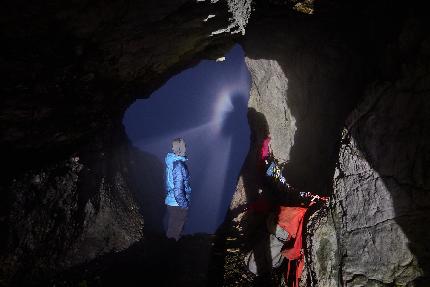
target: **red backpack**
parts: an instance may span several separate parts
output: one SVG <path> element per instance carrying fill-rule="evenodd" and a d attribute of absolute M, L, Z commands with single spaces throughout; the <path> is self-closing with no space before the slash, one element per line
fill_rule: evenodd
<path fill-rule="evenodd" d="M 294 244 L 290 245 L 282 251 L 282 255 L 289 260 L 288 265 L 287 271 L 284 273 L 284 277 L 287 284 L 290 276 L 291 269 L 291 265 L 292 261 L 296 261 L 295 276 L 295 280 L 293 281 L 291 286 L 297 287 L 300 278 L 304 267 L 304 256 L 302 252 L 302 231 L 304 216 L 309 208 L 301 207 L 291 207 L 281 206 L 280 211 L 278 217 L 278 224 L 289 233 L 288 241 L 293 240 Z"/>

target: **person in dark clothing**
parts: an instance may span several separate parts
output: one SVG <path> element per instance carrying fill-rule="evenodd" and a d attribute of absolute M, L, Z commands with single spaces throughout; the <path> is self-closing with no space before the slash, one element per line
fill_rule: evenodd
<path fill-rule="evenodd" d="M 189 174 L 186 163 L 187 159 L 186 156 L 186 151 L 185 140 L 178 138 L 172 141 L 172 149 L 173 153 L 168 153 L 165 158 L 166 168 L 166 194 L 165 203 L 167 206 L 167 212 L 168 218 L 166 236 L 177 240 L 180 238 L 184 224 L 186 220 L 188 209 L 190 205 L 191 193 L 191 188 L 189 182 Z"/>

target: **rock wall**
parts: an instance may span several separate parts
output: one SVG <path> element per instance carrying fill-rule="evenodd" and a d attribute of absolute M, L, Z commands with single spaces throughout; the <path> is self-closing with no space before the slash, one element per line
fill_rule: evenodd
<path fill-rule="evenodd" d="M 250 222 L 243 212 L 247 205 L 262 195 L 270 198 L 271 191 L 262 190 L 258 168 L 258 152 L 263 138 L 270 133 L 275 157 L 287 162 L 287 180 L 299 190 L 332 196 L 331 208 L 317 213 L 309 220 L 307 243 L 307 274 L 302 283 L 314 286 L 370 286 L 427 284 L 429 271 L 427 242 L 429 237 L 426 227 L 429 183 L 429 41 L 424 28 L 428 23 L 417 0 L 406 5 L 385 0 L 375 2 L 307 1 L 171 1 L 162 5 L 157 1 L 118 1 L 108 5 L 103 1 L 79 0 L 69 4 L 12 2 L 2 9 L 3 44 L 0 59 L 2 80 L 0 114 L 0 157 L 7 168 L 2 175 L 0 189 L 2 198 L 0 211 L 1 239 L 1 284 L 5 285 L 24 274 L 23 283 L 31 278 L 81 263 L 103 254 L 124 249 L 142 238 L 142 219 L 130 190 L 133 184 L 128 143 L 119 125 L 123 112 L 135 98 L 147 96 L 174 74 L 204 58 L 217 59 L 237 40 L 243 45 L 253 82 L 248 116 L 252 133 L 251 146 L 230 209 L 237 223 Z M 264 228 L 264 219 L 254 221 L 254 228 Z"/>
<path fill-rule="evenodd" d="M 350 115 L 345 123 L 335 175 L 333 179 L 333 197 L 328 216 L 322 219 L 316 218 L 308 227 L 313 236 L 308 241 L 308 246 L 314 262 L 310 264 L 316 286 L 429 286 L 429 256 L 428 241 L 430 234 L 425 223 L 429 220 L 429 167 L 430 139 L 429 135 L 430 121 L 429 108 L 430 76 L 429 37 L 424 33 L 425 20 L 415 13 L 411 13 L 403 22 L 402 28 L 396 39 L 386 48 L 385 57 L 381 62 L 384 70 L 389 72 L 384 79 L 369 84 L 363 101 Z M 399 72 L 396 78 L 387 78 L 394 70 Z M 318 258 L 321 253 L 325 257 L 322 266 Z M 400 67 L 395 65 L 402 62 Z"/>
<path fill-rule="evenodd" d="M 112 145 L 108 147 L 100 142 L 95 141 L 91 150 L 82 151 L 73 155 L 68 159 L 40 169 L 34 169 L 14 178 L 9 186 L 2 187 L 2 192 L 9 194 L 9 212 L 7 217 L 2 219 L 4 226 L 5 245 L 2 246 L 1 267 L 1 281 L 6 285 L 10 282 L 19 285 L 26 285 L 31 281 L 36 282 L 49 276 L 52 271 L 57 272 L 88 261 L 108 252 L 117 252 L 125 249 L 143 237 L 143 220 L 130 187 L 129 161 L 128 145 Z"/>
<path fill-rule="evenodd" d="M 273 60 L 257 59 L 252 59 L 247 56 L 245 60 L 252 77 L 252 85 L 248 107 L 254 109 L 256 112 L 264 114 L 267 122 L 267 133 L 272 137 L 271 147 L 276 158 L 285 161 L 289 161 L 290 150 L 294 143 L 294 135 L 296 131 L 296 121 L 292 114 L 287 102 L 288 79 L 277 61 Z"/>
<path fill-rule="evenodd" d="M 339 38 L 344 37 L 343 33 L 335 30 L 330 23 L 308 20 L 284 10 L 276 11 L 264 10 L 255 16 L 247 28 L 247 33 L 242 42 L 246 55 L 246 63 L 251 74 L 252 84 L 250 96 L 248 118 L 252 134 L 250 151 L 243 167 L 241 176 L 230 209 L 238 211 L 245 206 L 259 197 L 262 184 L 259 180 L 261 171 L 257 169 L 259 165 L 259 151 L 263 140 L 269 133 L 272 139 L 271 146 L 275 157 L 282 162 L 287 162 L 287 178 L 290 183 L 301 190 L 321 194 L 330 194 L 339 140 L 343 122 L 359 96 L 360 87 L 363 81 L 363 76 L 356 76 L 357 71 L 363 71 L 359 53 L 345 43 L 340 42 Z M 272 190 L 265 190 L 266 196 L 271 197 Z M 244 215 L 234 211 L 234 217 Z"/>
<path fill-rule="evenodd" d="M 114 2 L 77 0 L 72 3 L 29 3 L 25 1 L 16 1 L 4 6 L 1 12 L 4 45 L 0 57 L 0 73 L 4 83 L 1 87 L 2 101 L 0 108 L 0 157 L 6 169 L 0 181 L 1 201 L 0 215 L 1 233 L 0 282 L 6 284 L 11 281 L 26 282 L 89 260 L 106 253 L 124 249 L 142 238 L 143 221 L 133 195 L 136 183 L 128 149 L 129 142 L 122 131 L 121 122 L 124 111 L 134 99 L 146 97 L 174 74 L 193 65 L 203 58 L 217 59 L 235 42 L 230 33 L 236 31 L 243 32 L 250 14 L 250 1 L 170 1 L 161 4 L 157 1 L 118 1 Z"/>
<path fill-rule="evenodd" d="M 155 1 L 119 1 L 109 4 L 102 1 L 94 1 L 90 4 L 83 0 L 67 4 L 32 4 L 25 1 L 15 1 L 2 10 L 4 46 L 0 60 L 2 64 L 0 72 L 5 83 L 1 88 L 3 100 L 0 110 L 1 115 L 0 154 L 10 167 L 12 173 L 37 165 L 39 161 L 47 162 L 65 158 L 76 150 L 77 145 L 87 144 L 99 130 L 108 128 L 112 121 L 119 123 L 125 110 L 135 98 L 145 98 L 174 74 L 196 63 L 203 58 L 218 58 L 234 43 L 229 33 L 223 32 L 212 35 L 212 32 L 224 29 L 229 26 L 238 27 L 246 22 L 239 6 L 235 10 L 235 17 L 230 18 L 234 3 L 204 1 L 171 1 L 162 5 Z M 208 19 L 209 14 L 216 16 Z"/>
<path fill-rule="evenodd" d="M 247 34 L 242 42 L 246 55 L 246 63 L 253 79 L 249 104 L 248 118 L 251 131 L 251 147 L 242 170 L 231 206 L 230 215 L 241 242 L 244 242 L 243 250 L 252 250 L 258 258 L 257 269 L 266 272 L 258 282 L 266 281 L 267 286 L 278 286 L 281 275 L 270 275 L 271 263 L 266 257 L 270 252 L 270 244 L 266 226 L 266 212 L 247 212 L 247 208 L 261 198 L 274 205 L 289 203 L 278 201 L 286 198 L 262 183 L 262 172 L 259 152 L 262 142 L 266 135 L 271 134 L 273 154 L 282 162 L 286 162 L 287 180 L 301 191 L 308 191 L 319 194 L 330 194 L 343 122 L 359 97 L 365 76 L 360 53 L 352 46 L 349 37 L 324 20 L 314 21 L 296 14 L 290 13 L 281 5 L 276 12 L 269 10 L 256 11 L 247 28 Z M 319 267 L 324 268 L 325 258 L 337 253 L 336 239 L 333 246 L 328 242 L 321 242 L 325 252 L 319 252 L 318 259 L 308 258 L 319 262 Z M 334 228 L 321 231 L 321 234 L 332 234 Z M 338 280 L 329 278 L 325 283 Z M 234 261 L 232 256 L 227 262 Z M 325 270 L 329 275 L 333 272 Z"/>
<path fill-rule="evenodd" d="M 339 261 L 338 256 L 327 256 L 329 265 L 341 272 L 339 280 L 347 286 L 356 286 L 361 284 L 365 286 L 411 286 L 427 286 L 429 282 L 429 251 L 427 247 L 430 234 L 425 224 L 429 219 L 429 154 L 430 148 L 429 127 L 429 80 L 429 63 L 428 52 L 416 54 L 417 59 L 422 65 L 418 70 L 407 65 L 402 68 L 403 75 L 394 82 L 374 83 L 367 93 L 365 100 L 348 118 L 342 139 L 338 165 L 334 179 L 334 196 L 332 209 L 334 224 L 325 224 L 320 228 L 316 228 L 316 232 L 337 226 L 339 245 L 340 267 L 333 260 Z M 327 240 L 327 237 L 315 234 L 314 244 L 321 240 Z M 428 37 L 418 43 L 421 48 L 428 44 Z M 315 247 L 315 253 L 323 252 L 320 248 Z"/>
<path fill-rule="evenodd" d="M 339 254 L 338 227 L 332 213 L 326 208 L 324 208 L 315 212 L 308 220 L 307 228 L 306 226 L 307 234 L 305 241 L 306 250 L 305 257 L 305 267 L 301 281 L 301 286 L 324 286 L 328 287 L 337 286 L 344 286 L 341 277 L 342 270 L 340 267 L 342 258 Z"/>
<path fill-rule="evenodd" d="M 265 134 L 270 133 L 274 139 L 273 146 L 275 157 L 290 161 L 287 165 L 287 179 L 300 189 L 322 194 L 332 194 L 330 207 L 312 215 L 307 226 L 306 249 L 307 269 L 302 279 L 302 286 L 428 286 L 428 240 L 430 236 L 424 223 L 428 220 L 428 185 L 429 123 L 428 94 L 429 50 L 428 37 L 424 32 L 427 22 L 419 7 L 412 5 L 405 11 L 400 5 L 387 10 L 383 1 L 374 6 L 360 7 L 371 20 L 359 28 L 352 17 L 334 28 L 333 23 L 305 21 L 300 17 L 281 20 L 275 17 L 264 17 L 257 13 L 247 28 L 247 35 L 243 42 L 247 57 L 246 61 L 252 76 L 252 86 L 250 102 L 250 125 L 254 135 L 250 152 L 237 187 L 231 208 L 235 223 L 239 228 L 264 229 L 264 222 L 260 218 L 249 228 L 250 215 L 245 212 L 237 213 L 259 197 L 258 149 Z M 382 11 L 386 12 L 384 20 L 377 15 Z M 361 36 L 360 40 L 354 39 L 357 34 Z M 249 178 L 254 178 L 252 185 Z"/>

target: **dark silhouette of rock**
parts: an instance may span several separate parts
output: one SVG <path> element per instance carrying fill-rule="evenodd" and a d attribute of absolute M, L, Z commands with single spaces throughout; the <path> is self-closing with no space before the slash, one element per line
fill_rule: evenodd
<path fill-rule="evenodd" d="M 165 213 L 166 207 L 164 203 L 165 195 L 165 183 L 164 178 L 165 168 L 164 164 L 155 156 L 133 147 L 131 154 L 132 181 L 134 182 L 134 191 L 141 207 L 141 212 L 143 216 L 145 224 L 145 232 L 164 234 L 163 220 Z"/>

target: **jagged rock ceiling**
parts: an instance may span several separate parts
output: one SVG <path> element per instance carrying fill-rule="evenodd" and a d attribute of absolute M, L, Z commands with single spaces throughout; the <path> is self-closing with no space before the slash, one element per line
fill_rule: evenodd
<path fill-rule="evenodd" d="M 71 3 L 31 3 L 17 1 L 4 8 L 2 18 L 4 46 L 1 59 L 3 82 L 2 90 L 3 98 L 1 109 L 1 137 L 2 157 L 12 165 L 18 156 L 28 158 L 52 157 L 53 150 L 60 154 L 71 153 L 75 145 L 83 143 L 94 134 L 107 127 L 113 119 L 121 117 L 124 110 L 136 97 L 145 97 L 172 75 L 203 58 L 212 58 L 222 54 L 234 42 L 227 32 L 239 29 L 244 23 L 237 24 L 228 12 L 229 6 L 223 1 L 213 3 L 201 1 L 170 1 L 162 5 L 157 1 L 119 1 L 112 3 L 101 1 L 75 1 Z M 205 21 L 210 14 L 216 16 Z"/>

